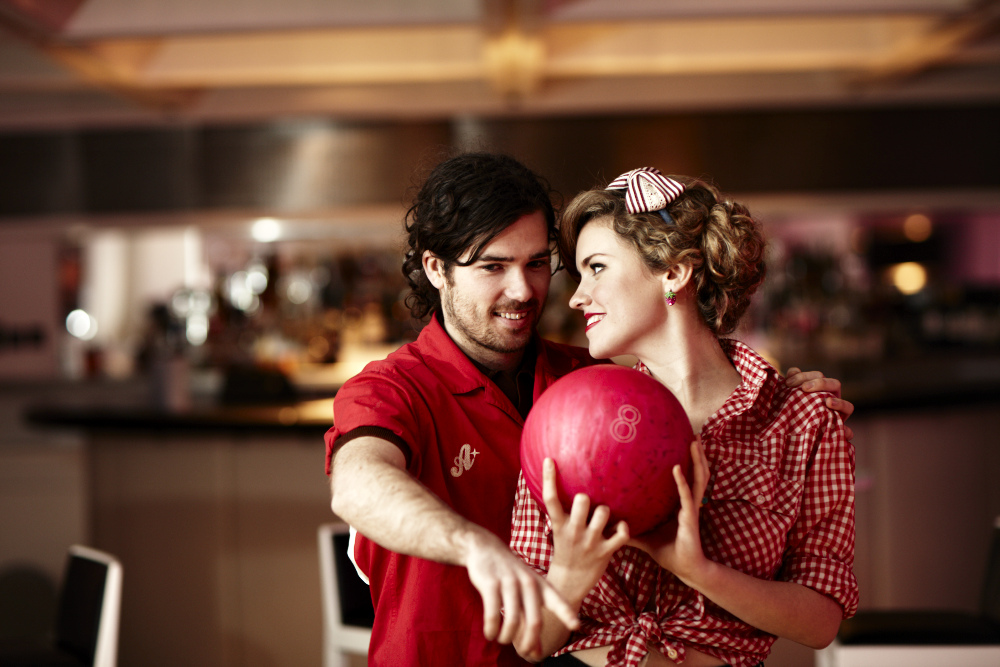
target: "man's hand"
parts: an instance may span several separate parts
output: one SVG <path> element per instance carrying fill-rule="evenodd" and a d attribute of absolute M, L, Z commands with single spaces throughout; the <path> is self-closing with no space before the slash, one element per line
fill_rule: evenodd
<path fill-rule="evenodd" d="M 484 610 L 484 633 L 487 639 L 509 643 L 522 624 L 529 624 L 537 640 L 543 606 L 573 630 L 579 625 L 576 614 L 548 583 L 517 556 L 493 533 L 461 516 L 411 476 L 405 467 L 405 459 L 396 444 L 374 437 L 361 437 L 346 443 L 334 459 L 331 478 L 333 511 L 368 538 L 387 549 L 437 562 L 466 567 L 472 584 L 482 597 Z"/>
<path fill-rule="evenodd" d="M 848 441 L 853 440 L 854 434 L 852 429 L 847 425 L 847 421 L 854 412 L 854 405 L 841 397 L 841 382 L 834 378 L 826 378 L 821 371 L 803 371 L 796 367 L 792 367 L 787 370 L 786 385 L 790 387 L 797 387 L 808 393 L 819 391 L 829 392 L 835 395 L 825 399 L 826 406 L 832 410 L 841 414 L 844 420 L 845 436 Z"/>
<path fill-rule="evenodd" d="M 537 643 L 542 627 L 542 606 L 550 611 L 573 631 L 579 627 L 578 615 L 563 598 L 547 582 L 493 535 L 485 531 L 472 535 L 467 546 L 466 566 L 471 582 L 481 595 L 484 608 L 484 634 L 487 639 L 507 644 L 518 634 L 532 644 Z M 501 626 L 501 608 L 503 613 Z"/>

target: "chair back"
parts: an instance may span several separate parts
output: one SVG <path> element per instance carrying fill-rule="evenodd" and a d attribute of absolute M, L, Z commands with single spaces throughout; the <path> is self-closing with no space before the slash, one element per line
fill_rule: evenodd
<path fill-rule="evenodd" d="M 996 517 L 993 528 L 981 601 L 981 614 L 989 619 L 1000 628 L 1000 517 Z"/>
<path fill-rule="evenodd" d="M 56 646 L 92 667 L 115 667 L 117 659 L 118 634 L 122 578 L 121 564 L 111 555 L 76 544 L 70 548 L 58 606 L 56 624 Z"/>
<path fill-rule="evenodd" d="M 374 617 L 374 610 L 368 585 L 360 577 L 349 557 L 350 527 L 342 522 L 320 525 L 318 533 L 324 626 L 324 667 L 337 667 L 348 664 L 345 653 L 366 654 L 368 649 Z"/>

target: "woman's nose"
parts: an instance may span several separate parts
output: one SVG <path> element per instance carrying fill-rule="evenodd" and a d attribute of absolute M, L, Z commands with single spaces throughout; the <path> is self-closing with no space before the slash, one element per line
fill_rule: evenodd
<path fill-rule="evenodd" d="M 576 309 L 583 309 L 590 301 L 589 295 L 584 288 L 583 282 L 581 283 L 569 301 L 569 307 Z"/>

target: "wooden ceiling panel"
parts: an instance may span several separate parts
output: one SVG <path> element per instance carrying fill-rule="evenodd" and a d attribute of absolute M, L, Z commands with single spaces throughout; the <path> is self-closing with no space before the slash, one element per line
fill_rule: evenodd
<path fill-rule="evenodd" d="M 1000 99 L 1000 77 L 990 77 L 1000 66 L 1000 0 L 768 0 L 753 3 L 753 12 L 743 0 L 572 0 L 253 0 L 95 0 L 61 3 L 62 11 L 28 23 L 15 7 L 42 6 L 27 0 L 0 0 L 0 63 L 0 95 L 30 91 L 39 105 L 47 91 L 54 106 L 78 105 L 82 95 L 114 95 L 134 106 L 136 120 L 160 114 L 183 118 L 325 113 L 367 116 L 578 113 L 582 108 L 616 112 L 802 105 L 831 105 L 933 101 Z M 24 57 L 24 48 L 66 69 L 62 80 Z M 0 106 L 0 125 L 32 124 L 38 119 Z M 73 109 L 60 108 L 58 117 L 72 116 Z M 103 101 L 80 108 L 104 108 Z M 94 117 L 81 113 L 81 123 Z"/>

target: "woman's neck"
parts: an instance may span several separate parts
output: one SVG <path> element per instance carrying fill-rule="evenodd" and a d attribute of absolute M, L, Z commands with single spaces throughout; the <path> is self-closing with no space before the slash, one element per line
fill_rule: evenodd
<path fill-rule="evenodd" d="M 667 387 L 679 400 L 687 413 L 695 433 L 700 432 L 705 423 L 719 408 L 742 382 L 742 378 L 722 349 L 717 337 L 702 322 L 680 322 L 678 317 L 658 340 L 637 355 L 653 376 Z"/>

